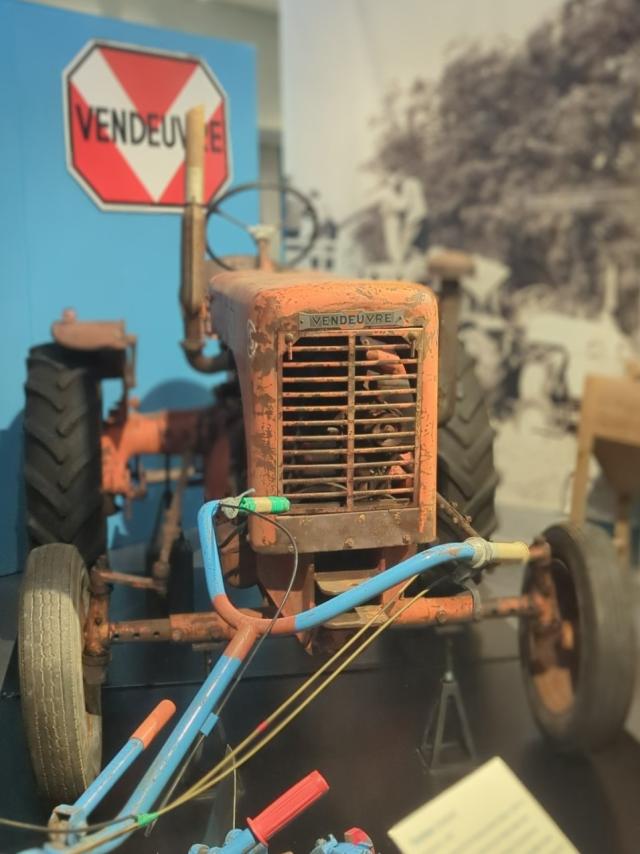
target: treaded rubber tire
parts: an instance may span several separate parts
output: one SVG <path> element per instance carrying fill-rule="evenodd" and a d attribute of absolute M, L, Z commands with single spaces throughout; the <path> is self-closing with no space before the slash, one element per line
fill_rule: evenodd
<path fill-rule="evenodd" d="M 83 680 L 83 616 L 88 606 L 88 575 L 80 554 L 73 545 L 50 544 L 34 549 L 29 555 L 22 585 L 19 608 L 18 647 L 22 715 L 32 764 L 38 787 L 51 803 L 73 803 L 95 777 L 100 769 L 102 740 L 100 686 L 87 686 Z"/>
<path fill-rule="evenodd" d="M 451 418 L 438 429 L 438 451 L 437 490 L 447 501 L 455 504 L 462 514 L 471 517 L 471 523 L 481 536 L 489 538 L 497 526 L 495 507 L 495 494 L 499 479 L 494 464 L 493 452 L 494 432 L 490 424 L 485 394 L 475 374 L 473 360 L 466 351 L 463 345 L 459 342 L 457 373 L 457 389 L 456 406 Z M 438 539 L 443 543 L 460 540 L 460 531 L 438 518 Z"/>
<path fill-rule="evenodd" d="M 88 567 L 101 555 L 106 552 L 106 525 L 101 487 L 101 398 L 99 381 L 91 363 L 91 355 L 67 350 L 54 343 L 31 348 L 27 362 L 26 396 L 24 426 L 24 471 L 26 490 L 27 524 L 31 547 L 56 542 L 74 544 Z"/>
<path fill-rule="evenodd" d="M 577 632 L 579 654 L 575 666 L 576 678 L 570 703 L 561 710 L 550 708 L 550 701 L 544 699 L 534 677 L 531 645 L 532 629 L 528 620 L 520 619 L 520 653 L 526 693 L 534 717 L 543 734 L 560 750 L 572 752 L 597 750 L 605 746 L 622 730 L 633 695 L 636 652 L 629 578 L 620 565 L 613 544 L 605 531 L 593 525 L 575 526 L 567 522 L 549 527 L 543 535 L 550 545 L 553 559 L 564 565 L 555 570 L 555 579 L 560 571 L 571 579 L 577 608 Z M 525 572 L 523 591 L 528 592 L 533 583 L 533 571 L 530 565 Z"/>

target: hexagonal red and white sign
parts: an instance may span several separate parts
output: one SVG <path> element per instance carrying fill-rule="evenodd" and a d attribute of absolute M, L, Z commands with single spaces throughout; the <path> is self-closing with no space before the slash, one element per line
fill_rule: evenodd
<path fill-rule="evenodd" d="M 184 171 L 186 112 L 194 106 L 204 104 L 206 122 L 205 145 L 205 201 L 209 201 L 227 184 L 231 176 L 231 154 L 229 137 L 227 96 L 209 66 L 198 57 L 100 41 L 91 41 L 76 57 L 63 72 L 67 161 L 70 171 L 100 208 L 111 210 L 161 210 L 184 205 Z"/>

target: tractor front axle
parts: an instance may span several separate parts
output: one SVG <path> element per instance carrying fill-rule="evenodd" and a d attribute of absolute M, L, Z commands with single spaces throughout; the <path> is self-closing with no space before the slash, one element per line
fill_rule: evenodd
<path fill-rule="evenodd" d="M 173 614 L 165 618 L 116 621 L 106 619 L 104 594 L 93 595 L 85 629 L 85 653 L 89 655 L 104 656 L 112 644 L 132 642 L 167 642 L 197 644 L 228 641 L 237 630 L 214 611 Z M 493 598 L 481 601 L 470 591 L 458 595 L 418 599 L 411 608 L 399 614 L 406 600 L 401 598 L 379 616 L 380 623 L 394 618 L 393 626 L 400 628 L 416 628 L 424 626 L 458 624 L 488 619 L 515 616 L 537 617 L 541 607 L 535 595 L 528 595 Z M 378 610 L 379 605 L 366 605 L 326 623 L 323 628 L 330 630 L 351 630 L 359 628 Z M 270 614 L 244 608 L 241 613 L 248 618 L 268 618 Z M 114 580 L 118 573 L 109 573 L 109 579 Z"/>

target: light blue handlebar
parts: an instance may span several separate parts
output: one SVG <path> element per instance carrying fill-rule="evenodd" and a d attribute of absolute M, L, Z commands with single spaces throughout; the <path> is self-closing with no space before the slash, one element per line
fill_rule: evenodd
<path fill-rule="evenodd" d="M 322 624 L 373 599 L 392 587 L 439 565 L 453 561 L 472 561 L 476 556 L 476 552 L 470 544 L 462 542 L 438 545 L 417 554 L 370 578 L 355 587 L 343 592 L 323 603 L 296 615 L 294 631 L 306 631 Z M 226 594 L 213 521 L 214 516 L 222 502 L 217 500 L 204 503 L 198 514 L 198 526 L 208 592 L 215 607 L 216 598 Z"/>
<path fill-rule="evenodd" d="M 212 711 L 237 674 L 248 649 L 241 654 L 231 653 L 232 641 L 218 661 L 142 779 L 119 814 L 119 821 L 90 835 L 95 854 L 106 854 L 124 842 L 140 825 L 128 816 L 145 814 L 155 803 L 184 758 L 198 733 L 208 731 L 217 719 Z M 323 603 L 296 615 L 294 620 L 279 618 L 282 633 L 304 631 L 320 625 L 370 600 L 396 585 L 437 566 L 452 561 L 471 561 L 478 556 L 470 543 L 452 543 L 436 546 L 419 553 Z M 222 501 L 210 501 L 203 505 L 198 514 L 198 524 L 207 586 L 213 605 L 222 596 L 232 618 L 235 610 L 226 596 L 213 519 Z M 41 849 L 32 849 L 22 854 L 54 854 L 59 850 L 57 844 L 45 843 Z M 62 849 L 68 854 L 83 850 L 86 839 Z M 239 620 L 271 623 L 236 611 Z M 124 835 L 116 835 L 118 830 L 124 831 Z M 240 513 L 245 508 L 236 505 Z"/>

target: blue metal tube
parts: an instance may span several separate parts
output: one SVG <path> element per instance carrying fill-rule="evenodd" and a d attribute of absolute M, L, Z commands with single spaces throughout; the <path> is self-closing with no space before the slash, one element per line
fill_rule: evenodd
<path fill-rule="evenodd" d="M 249 852 L 267 851 L 267 848 L 257 841 L 252 832 L 247 828 L 242 830 L 234 828 L 228 833 L 222 846 L 207 847 L 206 845 L 199 844 L 191 845 L 186 854 L 249 854 Z M 24 852 L 24 854 L 31 854 L 31 852 Z"/>
<path fill-rule="evenodd" d="M 121 811 L 123 815 L 136 814 L 149 810 L 186 754 L 189 748 L 240 667 L 243 659 L 222 654 L 178 723 L 167 739 L 161 751 L 149 768 L 138 786 Z"/>
<path fill-rule="evenodd" d="M 188 751 L 198 732 L 211 730 L 213 710 L 241 666 L 246 651 L 239 656 L 223 654 L 218 661 L 129 799 L 118 815 L 122 820 L 90 836 L 95 854 L 104 854 L 118 847 L 130 834 L 109 838 L 119 829 L 136 830 L 137 821 L 125 817 L 150 811 Z M 473 547 L 465 543 L 454 543 L 435 547 L 417 554 L 324 603 L 297 615 L 295 619 L 295 632 L 313 628 L 379 595 L 386 590 L 434 567 L 453 560 L 471 560 L 476 556 Z M 198 514 L 198 525 L 208 591 L 212 600 L 221 595 L 226 596 L 212 518 L 219 507 L 220 501 L 210 501 L 203 505 Z M 137 755 L 133 747 L 128 749 L 131 739 L 77 802 L 90 812 Z M 69 854 L 80 851 L 87 839 L 64 850 Z M 53 848 L 46 844 L 43 850 L 54 852 Z"/>
<path fill-rule="evenodd" d="M 69 824 L 75 828 L 85 824 L 90 814 L 135 760 L 144 751 L 144 745 L 139 738 L 131 737 L 77 800 L 74 804 L 74 811 Z"/>
<path fill-rule="evenodd" d="M 254 850 L 258 843 L 251 831 L 247 828 L 228 835 L 223 845 L 219 850 L 221 854 L 245 854 Z"/>
<path fill-rule="evenodd" d="M 383 572 L 315 607 L 295 616 L 295 631 L 304 631 L 315 627 L 374 598 L 395 585 L 438 565 L 455 560 L 472 560 L 475 556 L 474 548 L 466 543 L 452 543 L 433 547 L 417 554 Z M 210 501 L 203 505 L 198 514 L 198 526 L 208 591 L 212 600 L 221 595 L 226 595 L 212 518 L 218 508 L 220 501 Z"/>
<path fill-rule="evenodd" d="M 141 814 L 150 811 L 185 756 L 198 733 L 205 725 L 214 708 L 240 667 L 242 659 L 222 654 L 168 738 L 165 744 L 120 812 L 119 817 Z M 136 820 L 124 819 L 121 823 L 116 823 L 88 837 L 96 847 L 92 849 L 93 854 L 105 854 L 121 845 L 129 836 L 124 834 L 113 839 L 108 839 L 115 831 L 128 827 L 133 831 L 137 826 Z M 74 845 L 64 850 L 69 854 L 77 851 L 79 846 Z"/>
<path fill-rule="evenodd" d="M 470 560 L 476 555 L 472 547 L 463 543 L 456 543 L 435 546 L 428 550 L 419 553 L 370 578 L 356 586 L 315 607 L 295 615 L 295 631 L 304 631 L 315 627 L 374 598 L 390 588 L 430 569 L 442 564 L 456 560 Z"/>
<path fill-rule="evenodd" d="M 209 596 L 212 602 L 220 595 L 226 595 L 213 522 L 213 518 L 219 507 L 220 501 L 213 500 L 205 503 L 198 512 L 197 522 L 205 572 L 205 579 Z"/>

